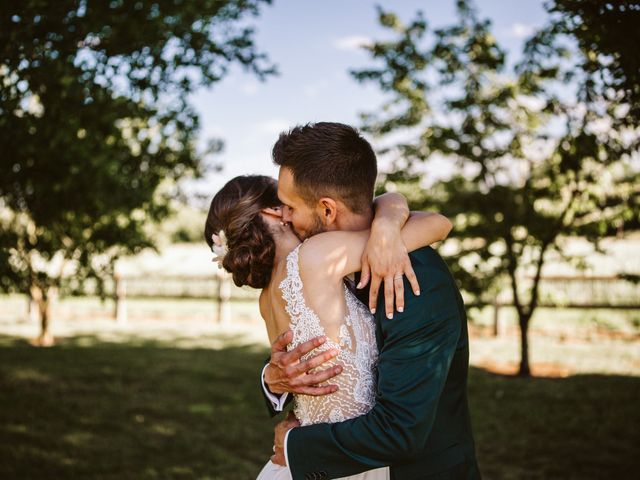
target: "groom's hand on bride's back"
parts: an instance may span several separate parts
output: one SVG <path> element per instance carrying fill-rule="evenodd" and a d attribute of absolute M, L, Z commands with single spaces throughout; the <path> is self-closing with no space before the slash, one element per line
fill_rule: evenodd
<path fill-rule="evenodd" d="M 342 370 L 341 365 L 335 365 L 328 368 L 312 372 L 316 368 L 335 357 L 339 352 L 335 349 L 323 351 L 304 360 L 300 358 L 326 342 L 326 337 L 317 337 L 301 344 L 291 351 L 287 352 L 287 346 L 293 339 L 293 332 L 289 330 L 277 338 L 272 345 L 270 361 L 264 372 L 264 380 L 269 390 L 274 394 L 293 393 L 311 395 L 324 395 L 333 393 L 339 389 L 336 385 L 318 385 L 323 382 L 338 375 Z"/>

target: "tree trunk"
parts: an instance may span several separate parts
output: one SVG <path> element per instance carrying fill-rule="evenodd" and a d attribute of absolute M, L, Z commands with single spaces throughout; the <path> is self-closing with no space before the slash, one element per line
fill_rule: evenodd
<path fill-rule="evenodd" d="M 123 326 L 127 324 L 126 290 L 126 281 L 116 274 L 114 277 L 114 296 L 115 306 L 114 315 L 117 324 Z"/>
<path fill-rule="evenodd" d="M 38 311 L 38 307 L 37 303 L 33 298 L 29 292 L 28 297 L 28 319 L 31 324 L 37 324 L 39 315 Z"/>
<path fill-rule="evenodd" d="M 39 346 L 52 346 L 54 343 L 54 339 L 49 330 L 49 298 L 47 289 L 37 285 L 33 285 L 31 288 L 31 295 L 38 307 L 40 318 L 41 331 L 39 336 L 34 340 L 34 345 Z"/>
<path fill-rule="evenodd" d="M 529 377 L 531 374 L 530 370 L 529 357 L 528 331 L 530 316 L 526 315 L 527 316 L 520 316 L 519 320 L 520 324 L 521 342 L 521 357 L 519 369 L 518 376 L 523 377 Z"/>

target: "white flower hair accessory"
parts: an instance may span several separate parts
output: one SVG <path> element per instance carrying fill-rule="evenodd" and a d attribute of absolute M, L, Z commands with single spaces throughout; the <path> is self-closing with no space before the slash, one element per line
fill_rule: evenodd
<path fill-rule="evenodd" d="M 227 239 L 224 230 L 221 229 L 217 234 L 212 234 L 212 239 L 213 243 L 212 247 L 212 251 L 215 255 L 212 260 L 213 261 L 218 263 L 218 268 L 221 269 L 223 268 L 222 263 L 225 257 L 228 252 L 228 248 Z"/>

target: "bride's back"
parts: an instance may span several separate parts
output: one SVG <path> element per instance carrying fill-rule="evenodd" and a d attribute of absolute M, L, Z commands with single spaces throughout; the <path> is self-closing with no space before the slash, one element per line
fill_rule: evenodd
<path fill-rule="evenodd" d="M 317 268 L 310 267 L 318 262 L 306 262 L 313 252 L 301 245 L 294 249 L 285 260 L 274 266 L 269 288 L 265 289 L 260 301 L 261 311 L 266 320 L 270 338 L 272 342 L 277 335 L 290 328 L 294 334 L 289 350 L 317 336 L 327 336 L 327 341 L 316 350 L 322 351 L 336 348 L 340 352 L 336 358 L 319 368 L 323 369 L 337 363 L 343 367 L 343 372 L 326 383 L 338 385 L 338 392 L 325 396 L 296 395 L 295 413 L 302 425 L 316 423 L 340 421 L 366 413 L 375 403 L 375 379 L 374 372 L 377 355 L 374 320 L 369 311 L 344 284 Z M 319 352 L 315 351 L 308 354 L 302 360 Z"/>

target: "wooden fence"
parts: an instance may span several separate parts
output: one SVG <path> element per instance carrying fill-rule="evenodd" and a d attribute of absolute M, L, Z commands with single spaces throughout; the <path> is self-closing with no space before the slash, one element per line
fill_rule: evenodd
<path fill-rule="evenodd" d="M 540 279 L 538 307 L 546 308 L 597 309 L 595 308 L 630 310 L 640 309 L 640 282 L 631 278 L 620 276 L 547 276 Z M 497 295 L 491 305 L 493 309 L 493 334 L 498 337 L 500 310 L 504 307 L 514 307 L 510 292 L 506 290 Z"/>
<path fill-rule="evenodd" d="M 114 277 L 112 284 L 106 287 L 115 301 L 114 318 L 121 322 L 126 322 L 126 298 L 176 298 L 211 299 L 216 301 L 217 317 L 221 323 L 228 321 L 230 314 L 230 302 L 241 300 L 257 301 L 260 292 L 256 289 L 235 287 L 228 274 L 222 272 L 214 276 L 155 276 L 151 275 L 141 276 Z M 640 283 L 624 277 L 605 276 L 553 276 L 542 278 L 540 285 L 540 307 L 557 308 L 591 308 L 640 309 Z M 513 306 L 506 292 L 493 300 L 495 330 L 497 335 L 499 310 L 503 307 Z"/>

